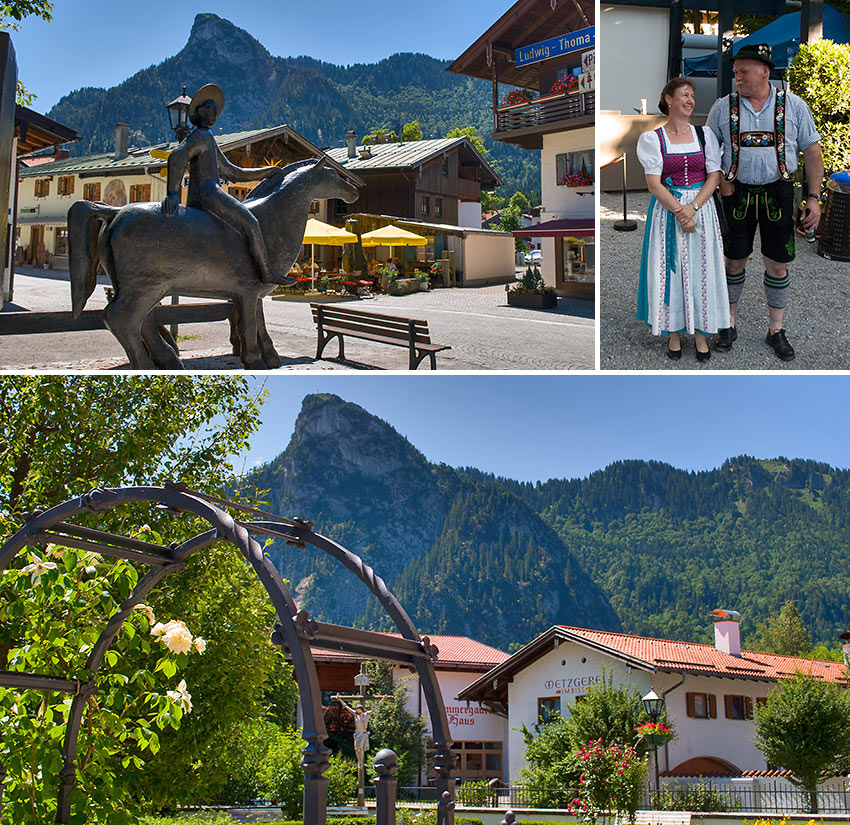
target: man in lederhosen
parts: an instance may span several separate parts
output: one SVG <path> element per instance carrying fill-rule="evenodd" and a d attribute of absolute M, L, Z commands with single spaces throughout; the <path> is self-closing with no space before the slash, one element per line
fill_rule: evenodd
<path fill-rule="evenodd" d="M 801 98 L 786 90 L 778 90 L 770 84 L 771 50 L 767 44 L 742 46 L 732 60 L 737 91 L 716 101 L 712 107 L 706 123 L 720 141 L 723 151 L 720 190 L 731 231 L 725 240 L 726 274 L 730 302 L 731 327 L 720 330 L 713 343 L 714 350 L 729 350 L 736 339 L 735 312 L 745 282 L 745 265 L 753 250 L 755 231 L 759 229 L 764 268 L 764 288 L 769 311 L 769 327 L 766 341 L 784 362 L 794 359 L 794 349 L 788 341 L 783 326 L 784 311 L 788 301 L 789 276 L 785 265 L 795 258 L 794 195 L 792 177 L 798 165 L 798 151 L 802 151 L 807 183 L 800 209 L 802 227 L 814 231 L 820 219 L 819 199 L 824 169 L 818 134 L 809 108 Z"/>

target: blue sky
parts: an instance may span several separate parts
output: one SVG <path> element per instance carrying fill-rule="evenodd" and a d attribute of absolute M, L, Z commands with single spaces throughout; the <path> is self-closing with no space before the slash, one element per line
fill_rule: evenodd
<path fill-rule="evenodd" d="M 431 461 L 457 466 L 472 466 L 511 478 L 536 481 L 556 477 L 582 477 L 619 459 L 655 459 L 683 468 L 699 470 L 717 467 L 727 458 L 743 454 L 764 458 L 781 456 L 813 459 L 850 469 L 850 415 L 850 377 L 782 375 L 778 376 L 553 376 L 337 375 L 329 376 L 297 375 L 276 376 L 265 380 L 270 397 L 264 409 L 264 424 L 249 453 L 236 463 L 241 470 L 272 459 L 288 445 L 304 395 L 315 392 L 331 392 L 387 421 Z M 252 379 L 257 386 L 265 379 Z"/>
<path fill-rule="evenodd" d="M 32 108 L 46 113 L 64 94 L 85 86 L 113 86 L 140 70 L 176 54 L 186 42 L 196 13 L 213 12 L 251 33 L 275 56 L 307 55 L 340 65 L 361 62 L 371 63 L 398 52 L 422 52 L 438 58 L 455 59 L 516 1 L 506 0 L 431 0 L 425 5 L 407 0 L 324 0 L 316 4 L 279 0 L 242 0 L 238 3 L 215 0 L 147 0 L 143 3 L 127 3 L 120 0 L 55 0 L 53 21 L 26 20 L 19 32 L 12 34 L 18 60 L 20 78 L 38 97 Z"/>

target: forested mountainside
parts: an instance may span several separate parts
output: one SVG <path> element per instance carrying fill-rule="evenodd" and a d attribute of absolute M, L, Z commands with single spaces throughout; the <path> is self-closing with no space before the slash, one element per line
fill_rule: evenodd
<path fill-rule="evenodd" d="M 224 133 L 288 124 L 320 147 L 342 145 L 347 131 L 353 128 L 360 137 L 375 127 L 393 128 L 418 119 L 425 138 L 443 137 L 454 127 L 476 126 L 504 182 L 501 193 L 508 197 L 518 189 L 530 195 L 540 192 L 540 155 L 491 140 L 491 85 L 484 81 L 457 76 L 446 71 L 447 63 L 422 54 L 397 54 L 373 64 L 334 65 L 306 57 L 275 57 L 247 32 L 213 14 L 198 14 L 187 43 L 177 55 L 142 70 L 114 88 L 82 88 L 63 97 L 47 114 L 79 131 L 83 139 L 68 148 L 79 155 L 112 149 L 115 122 L 130 123 L 131 145 L 146 146 L 173 139 L 164 105 L 176 97 L 185 83 L 190 94 L 205 83 L 216 82 L 225 92 L 226 106 L 215 127 Z"/>
<path fill-rule="evenodd" d="M 744 645 L 762 620 L 792 599 L 816 641 L 833 644 L 838 633 L 850 626 L 850 528 L 850 472 L 812 461 L 783 459 L 763 460 L 742 456 L 727 461 L 719 469 L 703 472 L 686 472 L 658 462 L 622 461 L 580 480 L 553 480 L 533 485 L 491 478 L 527 501 L 557 533 L 609 598 L 628 632 L 698 641 L 712 639 L 706 612 L 719 606 L 741 611 Z M 464 470 L 465 478 L 490 478 L 474 470 Z"/>
<path fill-rule="evenodd" d="M 830 644 L 850 623 L 850 472 L 812 461 L 739 457 L 707 472 L 687 472 L 659 462 L 621 461 L 581 479 L 523 483 L 464 468 L 432 464 L 390 425 L 333 395 L 305 397 L 290 445 L 280 456 L 251 475 L 249 482 L 266 490 L 275 511 L 316 521 L 318 529 L 364 557 L 383 577 L 424 632 L 465 634 L 500 647 L 528 641 L 554 623 L 567 624 L 694 641 L 713 641 L 709 612 L 717 606 L 741 611 L 744 645 L 762 621 L 792 599 L 816 641 Z M 389 627 L 363 590 L 340 576 L 336 564 L 292 548 L 275 546 L 271 552 L 301 601 L 319 618 L 378 628 Z"/>
<path fill-rule="evenodd" d="M 613 630 L 621 627 L 608 601 L 550 527 L 520 497 L 496 484 L 466 480 L 450 467 L 432 464 L 390 426 L 356 406 L 329 394 L 306 397 L 286 452 L 249 476 L 249 483 L 267 491 L 270 506 L 278 513 L 314 520 L 317 529 L 363 557 L 390 586 L 423 632 L 462 634 L 501 647 L 529 640 L 542 630 L 560 621 Z M 326 620 L 389 629 L 364 587 L 353 581 L 331 560 L 290 547 L 273 545 L 270 554 L 310 614 Z"/>

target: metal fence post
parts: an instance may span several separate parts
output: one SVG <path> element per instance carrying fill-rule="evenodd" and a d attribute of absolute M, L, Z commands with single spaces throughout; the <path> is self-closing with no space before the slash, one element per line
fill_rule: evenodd
<path fill-rule="evenodd" d="M 399 768 L 397 755 L 391 749 L 382 749 L 376 755 L 374 765 L 378 776 L 375 782 L 376 794 L 376 825 L 395 825 L 396 821 L 397 782 L 395 775 Z"/>

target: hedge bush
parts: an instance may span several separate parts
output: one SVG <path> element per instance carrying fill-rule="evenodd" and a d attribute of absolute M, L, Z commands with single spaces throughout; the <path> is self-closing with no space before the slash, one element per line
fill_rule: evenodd
<path fill-rule="evenodd" d="M 788 79 L 791 91 L 803 98 L 810 107 L 821 139 L 826 175 L 839 170 L 850 169 L 850 45 L 837 44 L 824 39 L 801 45 L 789 68 Z"/>

